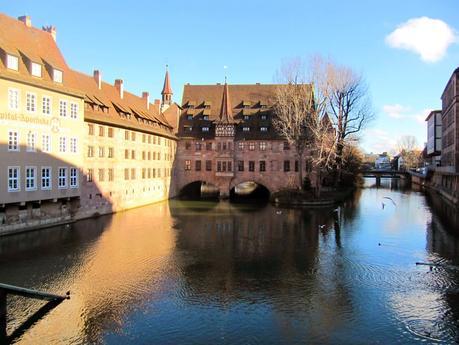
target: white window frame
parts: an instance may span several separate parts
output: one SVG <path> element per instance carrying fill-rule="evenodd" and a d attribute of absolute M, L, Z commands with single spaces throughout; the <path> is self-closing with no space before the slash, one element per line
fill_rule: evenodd
<path fill-rule="evenodd" d="M 51 135 L 47 134 L 42 134 L 42 151 L 45 152 L 51 152 Z M 45 138 L 47 139 L 45 142 Z"/>
<path fill-rule="evenodd" d="M 20 102 L 20 90 L 16 88 L 8 88 L 8 110 L 13 111 L 17 111 L 19 110 Z M 15 98 L 13 98 L 13 93 L 17 94 Z"/>
<path fill-rule="evenodd" d="M 20 177 L 21 174 L 19 166 L 8 166 L 7 170 L 8 188 L 8 192 L 17 192 L 21 190 Z M 10 185 L 11 178 L 10 175 L 10 170 L 12 170 L 13 169 L 17 171 L 17 176 L 12 180 L 15 180 L 17 185 L 17 188 L 11 188 Z"/>
<path fill-rule="evenodd" d="M 250 132 L 250 127 L 246 126 L 243 127 L 243 132 Z"/>
<path fill-rule="evenodd" d="M 70 104 L 70 118 L 75 119 L 77 119 L 78 115 L 78 103 L 72 102 Z"/>
<path fill-rule="evenodd" d="M 262 126 L 261 128 L 260 126 L 260 131 L 263 132 L 267 132 L 268 131 L 268 127 L 264 126 Z"/>
<path fill-rule="evenodd" d="M 61 153 L 65 153 L 67 148 L 67 141 L 66 139 L 68 138 L 61 136 L 63 137 L 59 137 L 59 152 Z"/>
<path fill-rule="evenodd" d="M 19 132 L 14 130 L 9 130 L 8 133 L 8 151 L 13 152 L 18 152 L 20 151 L 19 138 Z M 12 143 L 14 143 L 14 145 L 10 144 L 12 142 L 11 139 L 11 134 L 14 133 L 16 134 L 16 141 Z"/>
<path fill-rule="evenodd" d="M 209 127 L 205 126 L 206 127 L 202 127 L 202 132 L 209 132 Z"/>
<path fill-rule="evenodd" d="M 37 170 L 36 166 L 26 166 L 25 169 L 25 190 L 28 191 L 33 191 L 37 190 Z M 31 171 L 33 172 L 33 176 L 28 176 L 28 172 Z M 28 182 L 30 181 L 32 186 L 28 186 Z"/>
<path fill-rule="evenodd" d="M 67 189 L 68 185 L 68 168 L 66 167 L 58 167 L 58 189 Z M 61 185 L 61 179 L 64 178 L 64 185 Z M 65 173 L 62 177 L 61 175 L 61 171 L 65 172 Z"/>
<path fill-rule="evenodd" d="M 37 109 L 37 97 L 36 93 L 31 92 L 27 92 L 26 95 L 26 112 L 31 113 L 36 113 Z M 30 101 L 29 99 L 30 96 Z M 33 99 L 33 103 L 32 101 Z"/>
<path fill-rule="evenodd" d="M 70 152 L 72 153 L 76 153 L 74 154 L 78 153 L 78 141 L 76 137 L 72 137 L 71 139 L 70 137 Z"/>
<path fill-rule="evenodd" d="M 62 83 L 63 79 L 63 72 L 61 70 L 53 68 L 53 81 L 58 83 Z"/>
<path fill-rule="evenodd" d="M 59 100 L 59 116 L 62 117 L 67 117 L 67 107 L 68 103 L 67 100 Z"/>
<path fill-rule="evenodd" d="M 42 113 L 45 115 L 52 115 L 52 99 L 50 96 L 44 95 L 42 98 Z M 45 107 L 45 100 L 49 101 L 48 102 L 48 103 Z M 49 112 L 45 112 L 45 109 L 49 110 L 47 111 Z"/>
<path fill-rule="evenodd" d="M 32 76 L 38 77 L 42 77 L 42 68 L 41 64 L 33 62 L 31 62 L 31 72 Z"/>
<path fill-rule="evenodd" d="M 8 54 L 7 55 L 7 62 L 6 64 L 8 69 L 9 69 L 13 70 L 18 71 L 19 67 L 19 57 L 14 55 Z"/>
<path fill-rule="evenodd" d="M 27 139 L 26 152 L 36 152 L 37 140 L 37 135 L 35 132 L 29 131 L 27 134 Z M 32 140 L 30 139 L 33 138 Z"/>
<path fill-rule="evenodd" d="M 75 167 L 71 167 L 70 170 L 69 180 L 70 182 L 70 188 L 78 188 L 79 183 L 78 182 L 79 176 L 78 169 Z M 73 174 L 74 173 L 76 174 Z"/>
<path fill-rule="evenodd" d="M 40 184 L 41 190 L 52 190 L 52 167 L 48 166 L 42 166 L 41 169 L 41 182 Z M 43 175 L 43 170 L 48 170 L 49 172 L 49 176 L 44 177 L 46 176 Z M 43 181 L 48 181 L 48 186 L 43 187 Z"/>

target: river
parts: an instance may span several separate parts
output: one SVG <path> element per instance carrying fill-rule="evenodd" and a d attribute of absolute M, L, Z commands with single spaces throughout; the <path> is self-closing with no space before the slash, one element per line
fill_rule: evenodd
<path fill-rule="evenodd" d="M 108 216 L 82 221 L 66 226 L 0 238 L 0 282 L 59 293 L 71 290 L 71 299 L 63 302 L 15 339 L 20 344 L 288 344 L 338 344 L 451 343 L 459 341 L 459 240 L 453 234 L 459 234 L 458 212 L 440 199 L 404 187 L 399 180 L 383 179 L 379 189 L 370 181 L 341 206 L 325 209 L 286 209 L 273 206 L 173 200 Z M 9 297 L 8 306 L 8 334 L 19 328 L 26 318 L 39 308 L 44 302 Z M 435 263 L 435 267 L 416 265 L 416 262 Z"/>

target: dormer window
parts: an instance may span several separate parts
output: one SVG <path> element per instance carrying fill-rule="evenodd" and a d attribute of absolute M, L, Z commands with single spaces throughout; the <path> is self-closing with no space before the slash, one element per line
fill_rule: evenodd
<path fill-rule="evenodd" d="M 267 115 L 265 114 L 263 114 L 260 116 L 261 120 L 267 120 Z"/>
<path fill-rule="evenodd" d="M 18 71 L 19 60 L 17 56 L 7 54 L 7 68 L 13 70 Z"/>
<path fill-rule="evenodd" d="M 209 116 L 208 115 L 204 115 L 203 118 L 203 120 L 209 120 Z"/>
<path fill-rule="evenodd" d="M 186 118 L 188 120 L 193 120 L 193 115 L 187 115 Z"/>
<path fill-rule="evenodd" d="M 42 77 L 42 67 L 41 65 L 37 63 L 31 62 L 31 74 L 36 77 Z"/>
<path fill-rule="evenodd" d="M 62 71 L 55 69 L 53 69 L 53 81 L 58 83 L 62 83 L 63 75 Z"/>
<path fill-rule="evenodd" d="M 243 117 L 244 121 L 245 119 L 246 121 L 250 119 L 251 118 L 247 115 L 244 115 Z"/>

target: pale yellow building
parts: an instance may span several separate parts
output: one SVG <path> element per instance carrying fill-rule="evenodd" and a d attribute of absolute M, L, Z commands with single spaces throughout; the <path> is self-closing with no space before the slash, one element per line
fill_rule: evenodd
<path fill-rule="evenodd" d="M 30 17 L 22 17 L 17 20 L 0 14 L 0 123 L 0 227 L 3 232 L 12 231 L 26 226 L 30 227 L 70 220 L 78 205 L 81 185 L 81 170 L 83 162 L 84 122 L 84 94 L 70 86 L 71 73 L 55 42 L 55 31 L 52 27 L 41 30 L 31 27 Z"/>

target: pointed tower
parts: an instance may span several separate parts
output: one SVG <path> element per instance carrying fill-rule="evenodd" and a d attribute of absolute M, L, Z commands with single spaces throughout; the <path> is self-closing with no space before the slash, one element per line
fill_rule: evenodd
<path fill-rule="evenodd" d="M 235 127 L 233 118 L 232 113 L 232 108 L 230 98 L 229 89 L 225 76 L 225 82 L 223 90 L 222 101 L 220 113 L 220 117 L 216 124 L 216 136 L 223 137 L 234 137 Z"/>
<path fill-rule="evenodd" d="M 173 92 L 171 88 L 170 83 L 168 68 L 168 65 L 166 65 L 166 71 L 164 83 L 162 93 L 161 91 L 162 99 L 161 110 L 163 111 L 169 107 L 172 103 L 172 98 Z"/>

